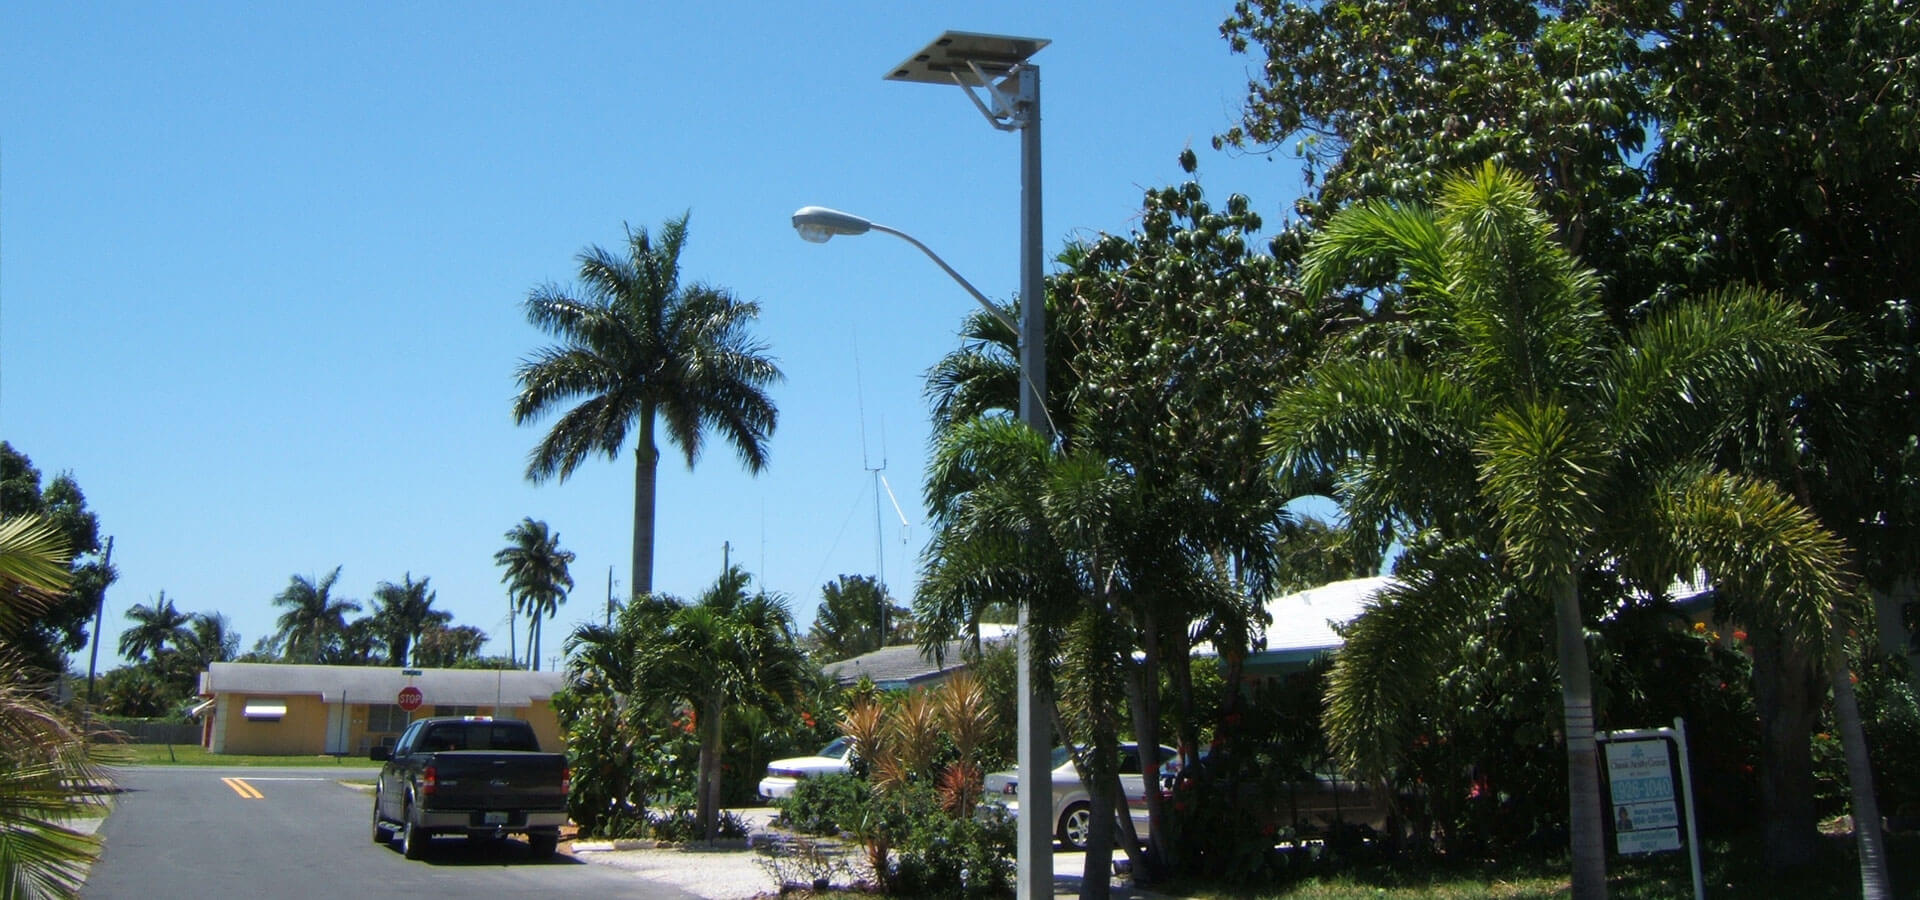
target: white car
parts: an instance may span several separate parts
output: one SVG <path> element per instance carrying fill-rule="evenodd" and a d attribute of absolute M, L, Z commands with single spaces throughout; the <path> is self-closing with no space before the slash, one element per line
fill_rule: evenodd
<path fill-rule="evenodd" d="M 1085 850 L 1091 821 L 1089 796 L 1065 747 L 1054 748 L 1050 759 L 1055 835 L 1064 846 L 1077 850 Z M 1148 833 L 1148 817 L 1145 794 L 1147 780 L 1142 777 L 1137 744 L 1124 741 L 1120 746 L 1119 777 L 1137 834 L 1144 838 Z M 1017 818 L 1020 809 L 1017 799 L 1018 772 L 1002 771 L 985 776 L 983 813 Z M 1177 758 L 1177 751 L 1161 744 L 1159 760 L 1162 764 Z M 1153 787 L 1160 788 L 1157 777 Z"/>
<path fill-rule="evenodd" d="M 770 763 L 765 776 L 759 783 L 758 792 L 763 798 L 776 799 L 790 795 L 799 782 L 807 778 L 830 774 L 845 774 L 850 771 L 852 744 L 847 738 L 841 737 L 826 745 L 816 755 L 776 760 Z"/>

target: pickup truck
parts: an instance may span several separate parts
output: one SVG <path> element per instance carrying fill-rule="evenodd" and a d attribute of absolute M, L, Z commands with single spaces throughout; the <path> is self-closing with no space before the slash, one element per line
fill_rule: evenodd
<path fill-rule="evenodd" d="M 369 758 L 384 763 L 376 785 L 373 818 L 374 843 L 386 846 L 395 832 L 406 859 L 423 859 L 434 834 L 463 834 L 471 838 L 499 838 L 511 833 L 525 834 L 535 859 L 553 855 L 561 826 L 567 821 L 569 769 L 564 754 L 540 752 L 536 735 L 526 721 L 474 717 L 423 718 L 411 724 L 392 748 L 373 747 Z"/>

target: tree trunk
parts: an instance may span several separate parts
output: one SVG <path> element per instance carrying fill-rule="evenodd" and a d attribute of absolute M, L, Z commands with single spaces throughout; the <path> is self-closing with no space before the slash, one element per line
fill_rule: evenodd
<path fill-rule="evenodd" d="M 1149 825 L 1148 847 L 1144 855 L 1133 849 L 1135 836 L 1130 815 L 1126 827 L 1121 830 L 1128 843 L 1129 859 L 1134 863 L 1134 883 L 1147 883 L 1159 880 L 1168 857 L 1166 850 L 1167 822 L 1159 788 L 1159 767 L 1167 761 L 1159 758 L 1160 732 L 1159 675 L 1160 645 L 1157 617 L 1149 607 L 1141 616 L 1140 639 L 1142 658 L 1140 665 L 1134 666 L 1129 658 L 1123 656 L 1121 663 L 1128 676 L 1125 681 L 1141 767 Z"/>
<path fill-rule="evenodd" d="M 540 638 L 542 630 L 540 618 L 537 614 L 530 617 L 529 634 L 529 667 L 531 671 L 539 671 Z"/>
<path fill-rule="evenodd" d="M 1776 627 L 1754 628 L 1754 686 L 1761 727 L 1761 775 L 1760 792 L 1763 820 L 1763 856 L 1769 869 L 1777 873 L 1806 866 L 1813 861 L 1818 843 L 1811 751 L 1811 739 L 1817 715 L 1816 699 L 1821 691 L 1820 674 L 1803 653 L 1784 641 Z"/>
<path fill-rule="evenodd" d="M 722 725 L 724 702 L 719 696 L 711 696 L 699 711 L 702 738 L 698 760 L 697 805 L 696 815 L 697 827 L 710 843 L 718 837 L 718 810 L 720 795 L 720 768 Z"/>
<path fill-rule="evenodd" d="M 1552 583 L 1558 662 L 1562 684 L 1564 725 L 1568 762 L 1569 815 L 1573 897 L 1577 900 L 1602 900 L 1608 893 L 1596 743 L 1594 733 L 1591 674 L 1575 575 L 1570 571 Z"/>
<path fill-rule="evenodd" d="M 1842 626 L 1837 624 L 1830 671 L 1837 723 L 1845 752 L 1855 836 L 1859 858 L 1863 900 L 1884 900 L 1891 896 L 1879 810 L 1865 738 L 1844 646 L 1837 638 Z"/>
<path fill-rule="evenodd" d="M 631 559 L 634 597 L 638 597 L 652 592 L 652 573 L 658 453 L 654 438 L 654 404 L 644 402 L 640 414 L 640 433 L 637 441 L 633 539 Z"/>

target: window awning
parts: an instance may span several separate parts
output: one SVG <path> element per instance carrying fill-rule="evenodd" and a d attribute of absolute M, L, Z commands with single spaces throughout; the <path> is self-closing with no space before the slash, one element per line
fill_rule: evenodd
<path fill-rule="evenodd" d="M 276 719 L 284 717 L 286 713 L 286 704 L 284 700 L 278 699 L 247 700 L 243 710 L 243 717 L 250 719 Z"/>

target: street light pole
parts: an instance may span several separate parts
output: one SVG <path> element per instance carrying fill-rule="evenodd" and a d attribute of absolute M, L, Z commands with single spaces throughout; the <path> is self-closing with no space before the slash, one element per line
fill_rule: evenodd
<path fill-rule="evenodd" d="M 842 212 L 809 206 L 795 212 L 792 222 L 803 238 L 820 243 L 835 235 L 882 231 L 907 240 L 932 259 L 994 316 L 1017 332 L 1019 343 L 1020 421 L 1051 441 L 1054 432 L 1046 409 L 1045 324 L 1041 182 L 1040 88 L 1039 70 L 1027 60 L 1049 40 L 948 31 L 888 73 L 887 80 L 959 86 L 995 129 L 1021 132 L 1020 315 L 1017 325 L 926 246 L 905 233 Z M 1039 900 L 1052 897 L 1053 818 L 1051 788 L 1051 724 L 1039 699 L 1035 675 L 1042 662 L 1034 657 L 1030 598 L 1018 598 L 1017 800 L 1020 811 L 1017 827 L 1017 893 L 1020 900 Z M 974 92 L 985 90 L 985 102 Z"/>

